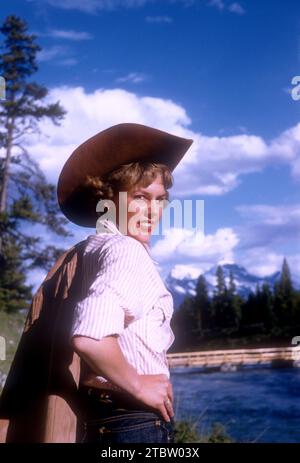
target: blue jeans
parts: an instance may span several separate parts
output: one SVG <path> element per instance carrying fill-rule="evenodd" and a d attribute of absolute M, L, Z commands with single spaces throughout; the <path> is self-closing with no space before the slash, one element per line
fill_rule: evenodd
<path fill-rule="evenodd" d="M 103 444 L 145 443 L 174 443 L 175 425 L 174 418 L 169 422 L 165 421 L 159 413 L 145 406 L 132 403 L 121 403 L 110 396 L 103 399 L 92 397 L 87 398 L 85 414 L 83 422 L 83 435 L 80 441 L 82 443 L 95 442 Z"/>

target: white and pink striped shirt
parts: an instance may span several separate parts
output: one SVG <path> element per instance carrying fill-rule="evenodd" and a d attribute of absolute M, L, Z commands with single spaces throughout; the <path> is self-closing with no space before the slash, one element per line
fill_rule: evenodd
<path fill-rule="evenodd" d="M 108 335 L 117 334 L 120 347 L 124 356 L 130 364 L 134 366 L 139 374 L 165 374 L 170 377 L 166 352 L 175 339 L 170 323 L 173 312 L 173 299 L 171 294 L 167 289 L 160 275 L 150 254 L 149 246 L 140 242 L 129 236 L 122 234 L 111 220 L 105 219 L 101 221 L 106 231 L 88 236 L 83 256 L 82 283 L 85 296 L 75 307 L 70 336 L 79 335 L 87 336 L 98 340 Z M 107 379 L 101 376 L 96 376 L 97 381 L 104 383 Z"/>

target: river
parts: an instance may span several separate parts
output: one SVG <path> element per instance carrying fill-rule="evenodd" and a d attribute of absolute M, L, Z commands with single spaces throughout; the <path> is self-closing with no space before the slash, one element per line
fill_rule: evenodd
<path fill-rule="evenodd" d="M 248 368 L 225 372 L 218 371 L 210 372 L 204 372 L 196 368 L 181 368 L 171 369 L 171 379 L 173 386 L 175 419 L 185 419 L 190 418 L 198 421 L 197 429 L 201 432 L 208 432 L 212 424 L 218 422 L 224 425 L 228 434 L 237 442 L 280 443 L 300 443 L 300 368 L 272 368 L 265 366 L 258 368 Z"/>

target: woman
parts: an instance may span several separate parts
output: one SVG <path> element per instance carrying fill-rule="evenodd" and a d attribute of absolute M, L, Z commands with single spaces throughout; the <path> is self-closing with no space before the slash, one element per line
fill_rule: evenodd
<path fill-rule="evenodd" d="M 86 177 L 83 187 L 93 199 L 93 204 L 106 199 L 110 219 L 97 221 L 98 234 L 88 237 L 84 263 L 85 281 L 83 281 L 84 291 L 87 295 L 75 308 L 73 325 L 70 333 L 73 347 L 91 369 L 81 380 L 82 392 L 86 397 L 85 434 L 82 441 L 100 440 L 109 443 L 146 442 L 174 442 L 174 424 L 173 395 L 169 375 L 166 352 L 175 339 L 169 322 L 173 311 L 171 295 L 163 283 L 151 259 L 149 243 L 151 234 L 161 218 L 165 201 L 168 197 L 167 189 L 172 186 L 172 170 L 192 142 L 155 129 L 137 124 L 122 124 L 114 127 L 115 135 L 109 142 L 119 160 L 114 167 L 96 175 Z M 99 146 L 106 153 L 107 139 L 102 137 L 102 142 L 98 143 L 97 159 L 99 163 Z M 94 280 L 95 265 L 100 270 Z M 100 225 L 107 226 L 111 233 L 107 233 Z M 101 376 L 91 372 L 103 372 Z"/>
<path fill-rule="evenodd" d="M 57 189 L 59 206 L 67 218 L 77 225 L 96 228 L 97 232 L 76 245 L 76 261 L 68 259 L 62 267 L 59 261 L 46 278 L 47 287 L 38 293 L 28 318 L 31 331 L 30 338 L 20 345 L 20 354 L 11 370 L 2 402 L 5 409 L 0 415 L 6 419 L 1 429 L 6 432 L 9 417 L 11 429 L 17 423 L 20 429 L 17 437 L 9 437 L 10 441 L 23 441 L 26 421 L 17 417 L 29 415 L 37 396 L 29 388 L 33 378 L 44 408 L 44 397 L 48 397 L 45 410 L 38 402 L 35 410 L 43 410 L 44 421 L 36 419 L 36 429 L 46 429 L 42 436 L 34 438 L 49 442 L 60 441 L 59 433 L 66 435 L 65 429 L 71 424 L 69 435 L 73 435 L 73 417 L 70 407 L 78 395 L 81 405 L 78 410 L 78 421 L 85 426 L 76 442 L 127 443 L 131 442 L 164 443 L 172 442 L 174 438 L 174 424 L 173 395 L 166 353 L 175 338 L 169 325 L 173 310 L 172 296 L 165 286 L 151 257 L 149 241 L 155 226 L 159 222 L 172 180 L 172 172 L 193 141 L 139 124 L 124 123 L 108 128 L 85 142 L 75 150 L 65 164 L 60 175 Z M 46 374 L 39 374 L 40 369 L 29 365 L 38 345 L 43 345 L 46 354 L 40 355 L 39 364 L 43 367 L 45 359 L 53 358 Z M 79 389 L 73 388 L 77 385 L 78 372 L 76 356 L 71 355 L 71 347 L 81 359 Z M 108 217 L 102 215 L 101 198 L 107 202 Z M 26 411 L 23 406 L 22 393 L 26 384 Z M 144 218 L 153 222 L 151 226 L 143 223 Z M 15 388 L 17 376 L 23 380 L 18 380 L 19 387 Z M 44 307 L 39 314 L 35 307 Z M 151 210 L 151 199 L 156 206 Z M 67 435 L 64 441 L 71 441 Z M 41 305 L 44 299 L 46 306 Z"/>
<path fill-rule="evenodd" d="M 86 370 L 81 379 L 80 389 L 86 404 L 84 420 L 85 430 L 82 442 L 99 441 L 107 443 L 151 442 L 174 442 L 174 424 L 173 395 L 169 375 L 166 352 L 175 339 L 169 324 L 173 311 L 171 295 L 163 283 L 151 258 L 149 242 L 151 235 L 163 212 L 164 200 L 168 199 L 167 189 L 172 186 L 172 170 L 192 142 L 149 127 L 136 124 L 120 124 L 98 134 L 94 140 L 98 150 L 92 148 L 93 140 L 85 143 L 73 153 L 73 166 L 89 154 L 94 153 L 94 173 L 85 173 L 84 181 L 80 181 L 82 188 L 92 199 L 91 203 L 99 209 L 99 200 L 107 200 L 109 219 L 97 219 L 97 234 L 88 236 L 83 262 L 83 299 L 76 305 L 70 335 L 72 346 L 85 362 Z M 66 202 L 73 218 L 75 208 L 63 197 L 61 187 L 69 177 L 64 168 L 59 181 L 60 205 L 64 211 Z M 111 165 L 103 167 L 108 145 L 111 151 Z M 82 213 L 77 209 L 77 216 L 83 221 Z M 69 159 L 66 165 L 69 173 L 71 164 Z"/>

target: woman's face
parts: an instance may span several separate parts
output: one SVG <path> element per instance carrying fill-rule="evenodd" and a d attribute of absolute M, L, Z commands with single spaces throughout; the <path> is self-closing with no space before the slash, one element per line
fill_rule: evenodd
<path fill-rule="evenodd" d="M 162 201 L 168 199 L 168 193 L 165 188 L 160 174 L 146 187 L 142 187 L 141 185 L 137 185 L 128 191 L 123 200 L 118 198 L 115 200 L 118 224 L 119 226 L 119 219 L 122 215 L 122 221 L 126 216 L 127 235 L 132 237 L 143 243 L 148 243 L 152 234 L 162 215 L 165 205 L 167 204 Z M 126 204 L 122 207 L 121 216 L 120 214 L 120 204 Z"/>

